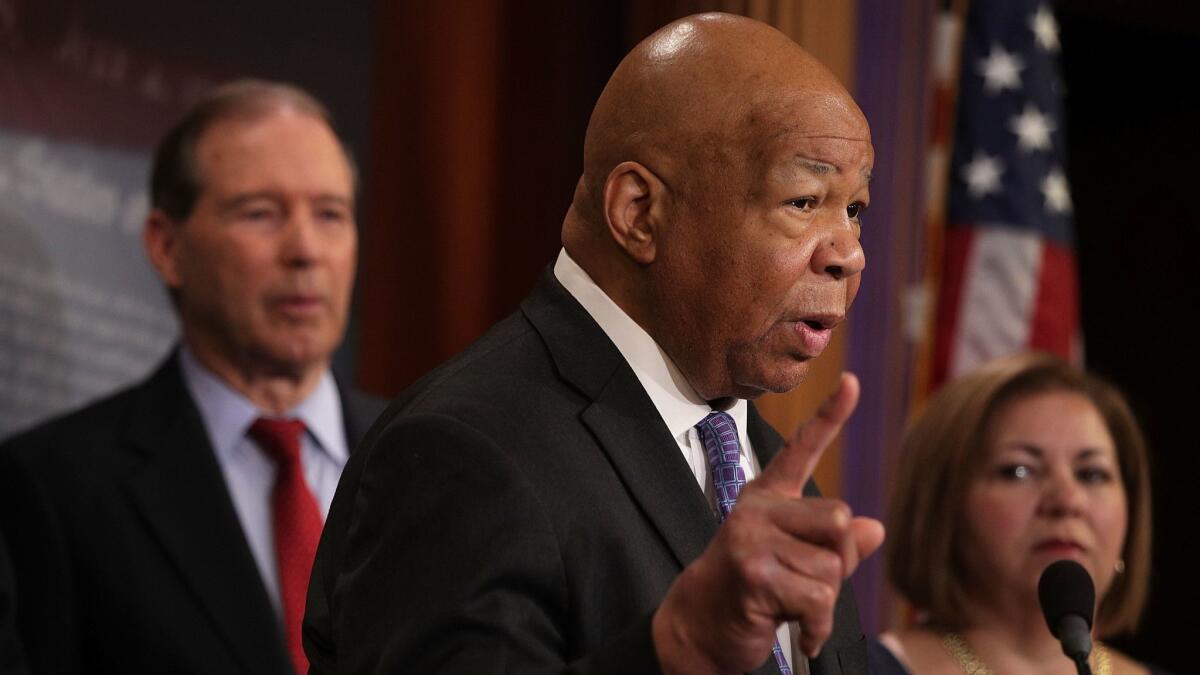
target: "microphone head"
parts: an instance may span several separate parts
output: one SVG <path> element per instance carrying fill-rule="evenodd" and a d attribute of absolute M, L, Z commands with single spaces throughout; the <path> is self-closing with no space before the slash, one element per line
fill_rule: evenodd
<path fill-rule="evenodd" d="M 1093 581 L 1084 567 L 1074 560 L 1065 559 L 1054 562 L 1043 571 L 1038 584 L 1038 594 L 1042 612 L 1052 634 L 1059 639 L 1058 629 L 1064 616 L 1073 615 L 1083 618 L 1091 630 L 1095 608 L 1095 593 Z"/>

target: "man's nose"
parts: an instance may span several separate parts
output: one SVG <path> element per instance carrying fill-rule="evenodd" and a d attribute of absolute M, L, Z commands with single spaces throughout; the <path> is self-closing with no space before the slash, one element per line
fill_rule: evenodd
<path fill-rule="evenodd" d="M 865 266 L 865 255 L 860 243 L 855 224 L 843 213 L 841 218 L 833 219 L 826 223 L 827 233 L 814 251 L 811 265 L 818 274 L 831 276 L 836 280 L 848 279 L 861 273 Z"/>
<path fill-rule="evenodd" d="M 317 221 L 307 209 L 297 208 L 290 213 L 285 227 L 284 240 L 282 244 L 282 254 L 287 265 L 304 266 L 310 264 L 318 258 L 322 249 Z"/>

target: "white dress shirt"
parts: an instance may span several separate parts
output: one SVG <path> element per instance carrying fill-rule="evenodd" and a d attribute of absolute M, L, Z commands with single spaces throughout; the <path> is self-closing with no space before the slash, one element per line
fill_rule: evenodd
<path fill-rule="evenodd" d="M 679 447 L 715 514 L 717 506 L 708 458 L 695 426 L 714 409 L 697 394 L 670 358 L 649 334 L 616 304 L 562 248 L 554 267 L 555 277 L 583 307 L 613 343 L 629 365 L 651 400 Z M 736 422 L 741 448 L 739 462 L 748 482 L 758 475 L 760 467 L 747 435 L 748 402 L 743 399 L 734 399 L 732 405 L 725 410 Z M 791 636 L 798 633 L 786 623 L 779 627 L 777 633 L 787 661 L 791 666 L 794 647 Z"/>
<path fill-rule="evenodd" d="M 278 615 L 282 617 L 282 610 L 272 522 L 271 492 L 274 486 L 277 465 L 246 435 L 250 427 L 259 416 L 275 417 L 256 408 L 254 404 L 201 364 L 185 345 L 180 350 L 180 364 L 185 384 L 198 408 L 241 525 L 267 591 Z M 306 482 L 314 497 L 322 518 L 326 516 L 349 452 L 345 435 L 340 397 L 332 375 L 326 370 L 312 394 L 283 416 L 299 419 L 305 424 L 306 431 L 301 438 L 301 460 Z"/>

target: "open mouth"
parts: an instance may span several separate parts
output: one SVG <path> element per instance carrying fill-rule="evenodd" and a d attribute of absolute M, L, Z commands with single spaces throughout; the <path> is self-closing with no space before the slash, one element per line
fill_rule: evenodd
<path fill-rule="evenodd" d="M 818 356 L 828 344 L 832 335 L 832 326 L 836 325 L 836 321 L 822 317 L 800 319 L 793 324 L 802 345 L 801 350 L 804 355 L 810 357 Z"/>
<path fill-rule="evenodd" d="M 838 325 L 844 317 L 842 313 L 834 311 L 827 312 L 815 311 L 795 318 L 794 321 L 812 331 L 820 332 L 823 331 L 830 331 Z"/>

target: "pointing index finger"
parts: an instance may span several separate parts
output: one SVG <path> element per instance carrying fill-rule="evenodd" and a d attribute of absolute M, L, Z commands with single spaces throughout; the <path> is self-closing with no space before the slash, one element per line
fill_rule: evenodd
<path fill-rule="evenodd" d="M 837 435 L 857 404 L 860 390 L 859 382 L 853 373 L 844 372 L 841 376 L 838 388 L 824 401 L 812 419 L 800 426 L 762 473 L 759 480 L 770 489 L 793 496 L 799 496 L 826 448 Z"/>

